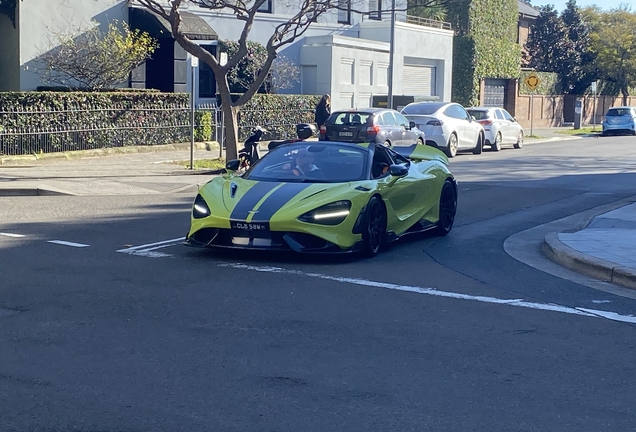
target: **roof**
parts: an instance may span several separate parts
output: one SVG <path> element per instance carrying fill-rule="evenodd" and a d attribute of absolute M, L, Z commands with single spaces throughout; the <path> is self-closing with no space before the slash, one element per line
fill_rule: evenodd
<path fill-rule="evenodd" d="M 519 13 L 520 15 L 531 18 L 536 18 L 540 16 L 540 12 L 528 4 L 523 1 L 519 0 L 517 0 L 518 7 Z"/>
<path fill-rule="evenodd" d="M 129 12 L 129 17 L 132 27 L 148 32 L 152 37 L 159 38 L 172 37 L 172 30 L 169 21 L 162 17 L 154 13 L 144 9 L 136 8 L 131 8 Z M 185 11 L 180 11 L 181 19 L 180 29 L 185 36 L 192 40 L 218 40 L 218 35 L 204 19 L 193 13 Z"/>

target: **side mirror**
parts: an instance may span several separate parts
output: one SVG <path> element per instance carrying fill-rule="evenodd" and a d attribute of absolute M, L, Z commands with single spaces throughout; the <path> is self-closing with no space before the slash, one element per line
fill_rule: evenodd
<path fill-rule="evenodd" d="M 409 124 L 409 128 L 412 129 L 416 127 L 416 123 L 414 121 L 410 121 Z"/>
<path fill-rule="evenodd" d="M 394 164 L 390 166 L 390 172 L 391 176 L 396 177 L 403 177 L 407 175 L 408 174 L 408 170 L 407 166 Z"/>
<path fill-rule="evenodd" d="M 236 159 L 232 159 L 226 162 L 226 170 L 229 172 L 234 172 L 238 170 L 240 166 L 240 160 Z"/>

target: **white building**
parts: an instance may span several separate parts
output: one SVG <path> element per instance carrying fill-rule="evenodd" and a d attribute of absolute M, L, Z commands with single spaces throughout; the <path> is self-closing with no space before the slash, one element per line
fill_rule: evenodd
<path fill-rule="evenodd" d="M 444 23 L 409 20 L 404 12 L 396 12 L 392 63 L 390 54 L 391 14 L 380 0 L 365 0 L 368 14 L 338 11 L 321 16 L 302 36 L 279 53 L 298 63 L 301 70 L 301 82 L 287 93 L 318 94 L 330 93 L 334 109 L 371 106 L 374 97 L 386 96 L 389 92 L 389 65 L 393 64 L 392 94 L 446 101 L 451 100 L 451 84 L 453 31 Z M 160 40 L 160 47 L 147 64 L 132 74 L 131 86 L 154 88 L 164 91 L 189 91 L 191 77 L 188 56 L 175 42 L 165 21 L 124 1 L 112 0 L 30 0 L 14 2 L 15 24 L 10 9 L 3 1 L 0 13 L 0 91 L 33 91 L 41 84 L 38 75 L 32 72 L 39 50 L 55 33 L 95 21 L 104 26 L 113 19 L 127 20 L 132 27 L 148 31 Z M 216 53 L 218 39 L 238 40 L 243 26 L 233 15 L 192 7 L 183 9 L 185 33 L 191 38 Z M 269 0 L 257 15 L 249 39 L 263 43 L 268 39 L 274 26 L 287 20 L 290 15 L 277 0 Z M 202 64 L 196 71 L 197 102 L 211 101 L 215 94 L 214 77 Z"/>

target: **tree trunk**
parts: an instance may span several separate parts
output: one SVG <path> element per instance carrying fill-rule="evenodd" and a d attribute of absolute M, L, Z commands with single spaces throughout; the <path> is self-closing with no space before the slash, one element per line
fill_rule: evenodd
<path fill-rule="evenodd" d="M 224 125 L 224 132 L 226 151 L 226 160 L 237 159 L 238 141 L 238 113 L 240 109 L 240 106 L 236 106 L 232 101 L 226 74 L 222 76 L 215 71 L 215 75 L 217 83 L 217 88 L 221 98 L 221 106 L 223 114 Z"/>
<path fill-rule="evenodd" d="M 627 106 L 628 104 L 629 90 L 627 86 L 626 85 L 622 85 L 621 87 L 622 99 L 622 104 L 623 106 Z"/>

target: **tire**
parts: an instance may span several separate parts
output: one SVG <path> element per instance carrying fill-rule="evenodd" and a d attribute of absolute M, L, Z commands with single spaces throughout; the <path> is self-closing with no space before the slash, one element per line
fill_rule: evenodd
<path fill-rule="evenodd" d="M 444 151 L 446 155 L 450 158 L 455 157 L 457 153 L 458 144 L 457 135 L 454 133 L 452 133 L 449 138 L 449 140 L 446 147 Z"/>
<path fill-rule="evenodd" d="M 524 140 L 524 136 L 523 131 L 520 131 L 518 134 L 517 141 L 514 146 L 514 148 L 519 149 L 523 147 Z"/>
<path fill-rule="evenodd" d="M 362 237 L 363 239 L 363 245 L 362 254 L 366 257 L 373 257 L 379 252 L 384 242 L 386 231 L 387 222 L 386 211 L 383 202 L 377 195 L 370 199 L 365 212 Z"/>
<path fill-rule="evenodd" d="M 452 229 L 453 226 L 457 208 L 457 196 L 455 186 L 448 180 L 446 180 L 443 186 L 440 194 L 439 213 L 439 219 L 435 231 L 436 235 L 444 236 L 448 234 Z"/>
<path fill-rule="evenodd" d="M 417 145 L 424 145 L 424 140 L 423 142 L 422 138 L 418 138 L 417 141 Z"/>
<path fill-rule="evenodd" d="M 484 138 L 482 134 L 480 133 L 478 137 L 477 143 L 474 149 L 473 150 L 473 154 L 475 154 L 477 155 L 482 153 L 483 147 Z"/>
<path fill-rule="evenodd" d="M 502 144 L 502 138 L 501 133 L 498 132 L 495 138 L 494 142 L 491 146 L 491 149 L 496 152 L 501 150 Z"/>

